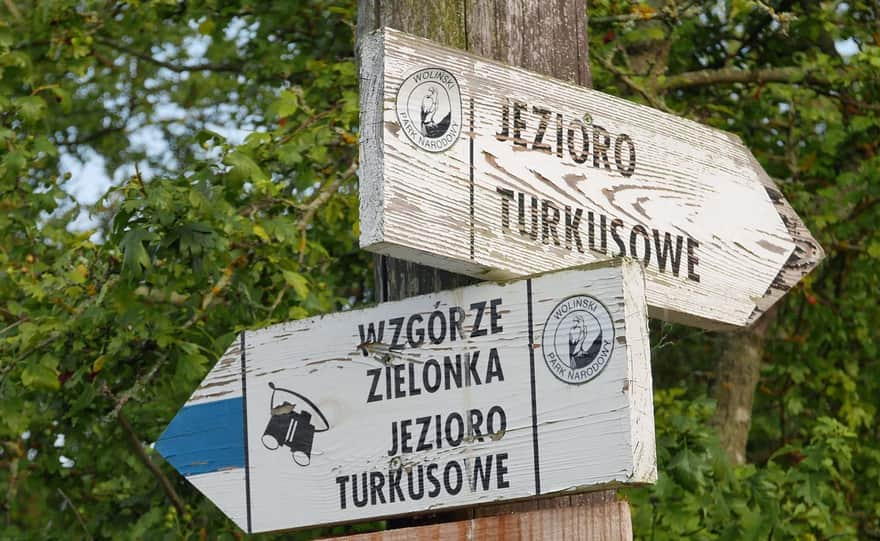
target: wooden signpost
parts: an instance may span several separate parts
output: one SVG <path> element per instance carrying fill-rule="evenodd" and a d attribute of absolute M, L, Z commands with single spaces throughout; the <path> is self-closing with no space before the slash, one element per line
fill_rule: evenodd
<path fill-rule="evenodd" d="M 376 307 L 286 323 L 246 333 L 228 350 L 155 444 L 157 450 L 247 533 L 365 520 L 423 511 L 655 481 L 656 468 L 649 346 L 643 272 L 637 263 L 614 261 L 511 282 L 491 282 L 382 304 Z"/>
<path fill-rule="evenodd" d="M 616 508 L 613 490 L 578 497 L 580 501 L 524 509 L 522 501 L 542 496 L 576 494 L 657 479 L 647 316 L 708 328 L 747 328 L 818 263 L 824 253 L 752 155 L 736 136 L 620 99 L 452 49 L 387 28 L 360 36 L 361 121 L 360 210 L 361 245 L 373 252 L 493 281 L 247 332 L 223 356 L 156 443 L 157 450 L 247 533 L 301 528 L 508 502 L 520 513 L 416 527 L 398 538 L 587 538 L 603 520 L 584 520 L 587 514 Z M 619 516 L 604 521 L 608 540 L 632 538 L 626 503 Z M 361 15 L 379 23 L 380 4 L 361 2 Z"/>
<path fill-rule="evenodd" d="M 481 58 L 388 28 L 363 38 L 360 47 L 361 77 L 361 153 L 360 188 L 361 246 L 371 251 L 485 279 L 511 278 L 625 255 L 645 263 L 650 316 L 707 328 L 748 327 L 818 262 L 824 253 L 764 171 L 737 136 L 621 99 Z"/>

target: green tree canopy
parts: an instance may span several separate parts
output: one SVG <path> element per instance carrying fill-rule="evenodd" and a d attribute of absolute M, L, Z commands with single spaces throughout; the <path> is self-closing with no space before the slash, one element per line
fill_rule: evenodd
<path fill-rule="evenodd" d="M 710 425 L 715 363 L 727 341 L 690 329 L 658 324 L 652 326 L 660 480 L 654 489 L 633 491 L 636 534 L 652 539 L 863 539 L 880 537 L 880 453 L 877 411 L 880 404 L 880 361 L 877 348 L 880 239 L 876 226 L 880 217 L 880 159 L 878 155 L 880 76 L 880 12 L 874 3 L 845 2 L 733 0 L 728 2 L 652 2 L 636 4 L 611 0 L 591 3 L 591 52 L 596 87 L 739 134 L 773 178 L 827 252 L 826 261 L 783 299 L 766 337 L 761 375 L 753 411 L 737 412 L 752 417 L 746 465 L 732 469 Z"/>
<path fill-rule="evenodd" d="M 0 539 L 136 538 L 140 539 L 237 538 L 241 532 L 149 448 L 238 330 L 372 302 L 370 259 L 357 248 L 357 83 L 353 52 L 354 2 L 229 0 L 157 1 L 4 0 L 0 5 L 0 466 Z M 725 2 L 597 0 L 589 8 L 594 87 L 740 134 L 829 253 L 826 262 L 785 298 L 768 332 L 745 466 L 732 466 L 712 427 L 714 367 L 721 343 L 714 334 L 653 322 L 652 331 L 660 479 L 655 487 L 629 490 L 637 536 L 646 539 L 880 539 L 880 360 L 877 349 L 880 281 L 880 148 L 880 40 L 878 7 L 867 2 L 729 0 Z M 75 161 L 102 164 L 114 184 L 95 205 L 82 205 L 69 193 L 73 182 L 98 182 L 98 178 L 69 178 Z"/>
<path fill-rule="evenodd" d="M 0 239 L 0 430 L 4 518 L 0 537 L 13 539 L 215 537 L 238 531 L 143 444 L 154 440 L 239 329 L 341 309 L 369 298 L 368 260 L 357 248 L 356 157 L 358 102 L 352 39 L 353 5 L 335 2 L 224 2 L 5 2 L 0 15 Z M 66 192 L 65 166 L 73 157 L 93 162 L 100 157 L 119 182 L 91 208 L 82 208 Z M 92 215 L 93 228 L 81 232 L 70 226 L 83 211 Z M 165 490 L 157 478 L 170 477 Z"/>

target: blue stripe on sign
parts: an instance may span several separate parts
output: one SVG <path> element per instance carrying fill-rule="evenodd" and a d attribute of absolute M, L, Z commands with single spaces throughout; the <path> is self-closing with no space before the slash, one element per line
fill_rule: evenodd
<path fill-rule="evenodd" d="M 209 403 L 186 406 L 179 411 L 155 444 L 155 449 L 182 474 L 186 476 L 213 472 L 228 468 L 244 468 L 245 462 L 243 427 L 243 399 L 239 397 Z"/>

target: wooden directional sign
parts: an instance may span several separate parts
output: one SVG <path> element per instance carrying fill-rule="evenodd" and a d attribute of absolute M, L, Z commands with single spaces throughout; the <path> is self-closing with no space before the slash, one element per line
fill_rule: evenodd
<path fill-rule="evenodd" d="M 483 278 L 509 278 L 625 255 L 644 261 L 648 280 L 647 295 L 650 316 L 710 328 L 739 327 L 751 324 L 820 260 L 823 252 L 747 148 L 736 136 L 621 99 L 499 64 L 390 29 L 367 36 L 361 44 L 361 153 L 360 192 L 361 246 L 369 250 Z"/>
<path fill-rule="evenodd" d="M 155 448 L 245 531 L 256 532 L 348 522 L 442 508 L 501 501 L 616 484 L 653 482 L 657 478 L 644 278 L 639 264 L 613 262 L 507 283 L 491 282 L 247 332 L 227 351 L 161 436 Z"/>

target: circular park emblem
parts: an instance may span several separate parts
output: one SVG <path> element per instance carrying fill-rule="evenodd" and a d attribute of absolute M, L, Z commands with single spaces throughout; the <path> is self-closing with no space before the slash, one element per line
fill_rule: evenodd
<path fill-rule="evenodd" d="M 428 68 L 419 70 L 409 75 L 400 86 L 396 99 L 396 111 L 399 124 L 408 138 L 421 149 L 431 152 L 441 152 L 447 150 L 457 141 L 462 129 L 462 108 L 459 84 L 451 72 L 438 68 Z"/>
<path fill-rule="evenodd" d="M 569 384 L 583 384 L 599 375 L 608 363 L 613 350 L 615 331 L 610 311 L 598 300 L 588 295 L 576 295 L 561 301 L 551 312 L 544 325 L 542 340 L 542 349 L 546 365 L 557 378 Z"/>

